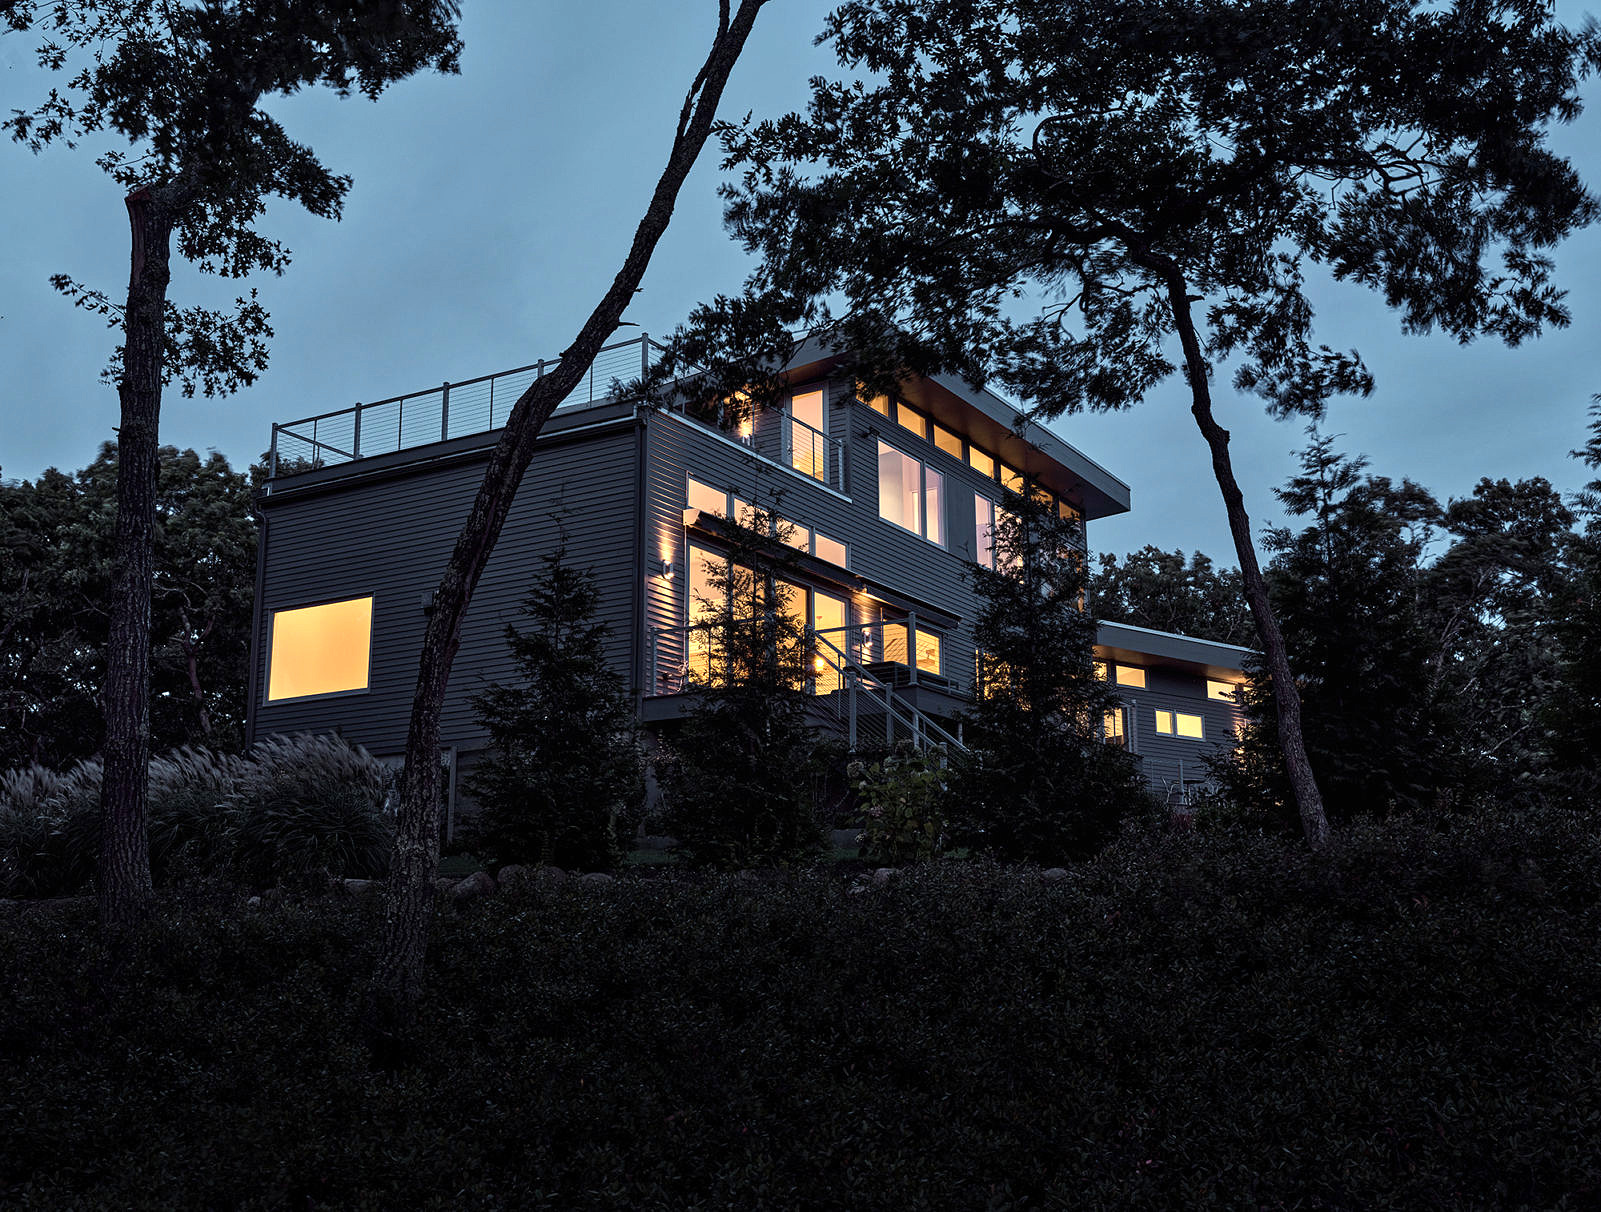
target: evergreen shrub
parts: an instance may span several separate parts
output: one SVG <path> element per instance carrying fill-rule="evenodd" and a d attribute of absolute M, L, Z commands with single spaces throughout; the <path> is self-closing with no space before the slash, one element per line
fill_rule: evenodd
<path fill-rule="evenodd" d="M 258 913 L 234 901 L 166 898 L 150 936 L 116 965 L 96 953 L 89 907 L 0 918 L 9 1000 L 0 1021 L 0 1102 L 28 1113 L 0 1118 L 0 1203 L 22 1207 L 495 1207 L 550 1208 L 765 1207 L 936 1209 L 1053 1207 L 1590 1208 L 1600 1187 L 1601 1016 L 1601 841 L 1590 814 L 1544 811 L 1517 817 L 1400 818 L 1342 830 L 1325 856 L 1267 834 L 1128 832 L 1054 884 L 1032 869 L 966 861 L 917 866 L 882 888 L 807 869 L 744 877 L 694 873 L 522 888 L 438 922 L 414 1051 L 376 1063 L 361 1034 L 361 983 L 372 962 L 378 909 L 355 900 L 290 900 Z"/>

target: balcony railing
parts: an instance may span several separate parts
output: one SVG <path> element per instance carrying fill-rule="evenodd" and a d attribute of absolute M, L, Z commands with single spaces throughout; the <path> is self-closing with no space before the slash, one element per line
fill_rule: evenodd
<path fill-rule="evenodd" d="M 520 395 L 557 366 L 560 359 L 543 359 L 527 366 L 370 403 L 363 403 L 273 426 L 269 461 L 270 475 L 275 478 L 281 469 L 300 471 L 335 465 L 489 431 L 503 425 Z M 799 419 L 785 415 L 781 451 L 778 437 L 759 438 L 756 426 L 749 420 L 731 436 L 764 458 L 793 469 L 841 492 L 845 490 L 845 442 L 817 430 Z M 666 348 L 643 335 L 602 348 L 578 387 L 557 405 L 557 412 L 609 400 L 612 381 L 644 376 Z M 718 428 L 679 399 L 671 409 L 702 426 Z M 779 432 L 763 425 L 765 435 Z"/>
<path fill-rule="evenodd" d="M 964 693 L 952 680 L 907 658 L 921 653 L 927 666 L 926 645 L 920 643 L 915 614 L 904 619 L 822 630 L 806 629 L 806 642 L 810 676 L 807 688 L 818 696 L 854 750 L 861 730 L 870 724 L 883 726 L 885 744 L 908 738 L 919 750 L 929 745 L 945 745 L 960 752 L 963 742 L 905 697 L 906 689 L 924 685 L 949 692 Z M 659 696 L 690 692 L 716 683 L 720 675 L 714 624 L 655 627 L 648 632 L 646 657 L 648 693 Z"/>
<path fill-rule="evenodd" d="M 327 466 L 493 430 L 504 423 L 516 401 L 530 385 L 555 369 L 559 359 L 542 359 L 536 363 L 458 383 L 444 382 L 440 387 L 273 425 L 269 470 L 275 477 L 281 464 L 302 468 Z M 666 350 L 643 333 L 636 338 L 606 346 L 599 353 L 580 384 L 558 406 L 558 412 L 608 399 L 613 379 L 630 380 L 649 371 L 652 355 Z"/>

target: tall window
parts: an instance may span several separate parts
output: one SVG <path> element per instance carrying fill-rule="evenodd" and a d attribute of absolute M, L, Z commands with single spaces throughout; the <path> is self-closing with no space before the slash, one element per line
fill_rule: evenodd
<path fill-rule="evenodd" d="M 828 449 L 825 395 L 822 389 L 796 394 L 790 399 L 786 427 L 789 463 L 793 468 L 812 478 L 826 482 L 828 478 Z"/>
<path fill-rule="evenodd" d="M 913 532 L 942 547 L 946 544 L 943 502 L 943 476 L 881 440 L 878 445 L 879 479 L 879 511 L 882 518 Z"/>
<path fill-rule="evenodd" d="M 976 541 L 975 562 L 984 568 L 995 569 L 994 535 L 996 518 L 996 507 L 994 502 L 982 496 L 975 495 L 975 513 Z"/>
<path fill-rule="evenodd" d="M 270 625 L 267 702 L 368 689 L 373 599 L 367 596 L 306 607 L 272 611 Z"/>

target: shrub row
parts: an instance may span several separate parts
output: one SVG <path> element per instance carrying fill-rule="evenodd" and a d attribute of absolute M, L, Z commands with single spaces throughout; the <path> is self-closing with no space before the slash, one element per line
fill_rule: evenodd
<path fill-rule="evenodd" d="M 258 743 L 246 758 L 187 747 L 153 759 L 150 765 L 150 841 L 152 874 L 158 884 L 169 884 L 186 875 L 228 874 L 259 886 L 332 876 L 367 878 L 385 873 L 392 827 L 384 809 L 388 772 L 371 755 L 332 736 L 273 737 Z M 102 764 L 97 757 L 60 774 L 36 765 L 0 775 L 0 897 L 69 896 L 91 881 L 98 857 Z"/>
<path fill-rule="evenodd" d="M 1348 830 L 1325 858 L 1278 839 L 1238 834 L 1129 834 L 1058 882 L 981 862 L 922 865 L 878 888 L 814 870 L 741 877 L 699 873 L 526 887 L 440 921 L 415 1049 L 375 1056 L 361 1034 L 361 977 L 371 963 L 376 909 L 351 900 L 290 902 L 262 914 L 171 898 L 145 948 L 109 966 L 88 942 L 88 922 L 34 915 L 0 926 L 12 992 L 0 1046 L 0 1203 L 18 1207 L 1021 1208 L 1028 1207 L 1585 1208 L 1601 1197 L 1595 1126 L 1601 1119 L 1600 843 L 1592 820 L 1548 813 L 1498 822 L 1403 820 Z"/>

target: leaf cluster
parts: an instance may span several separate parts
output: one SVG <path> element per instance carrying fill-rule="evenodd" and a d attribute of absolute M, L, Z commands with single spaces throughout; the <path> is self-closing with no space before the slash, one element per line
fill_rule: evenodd
<path fill-rule="evenodd" d="M 1311 266 L 1379 291 L 1407 329 L 1518 342 L 1568 320 L 1548 253 L 1558 240 L 1597 217 L 1596 203 L 1569 162 L 1548 147 L 1549 129 L 1579 113 L 1578 84 L 1601 60 L 1601 34 L 1556 23 L 1547 5 L 1520 0 L 1438 5 L 1409 0 L 1271 0 L 1254 3 L 1101 0 L 1045 5 L 1006 0 L 852 0 L 833 10 L 820 40 L 832 45 L 845 76 L 815 79 L 806 111 L 721 127 L 726 167 L 740 174 L 724 188 L 727 227 L 760 260 L 741 297 L 706 308 L 689 325 L 701 358 L 732 357 L 764 310 L 769 330 L 805 326 L 856 357 L 858 375 L 945 372 L 998 383 L 1043 415 L 1130 406 L 1173 372 L 1174 294 L 1204 304 L 1204 356 L 1234 363 L 1236 388 L 1262 396 L 1272 413 L 1317 417 L 1334 394 L 1369 391 L 1372 378 L 1357 353 L 1316 343 L 1306 281 Z"/>

